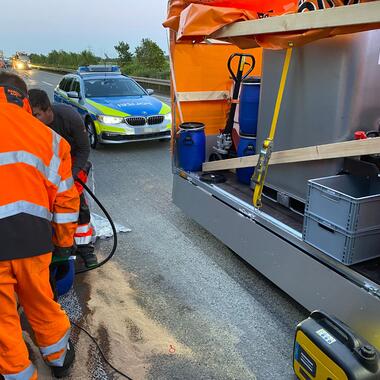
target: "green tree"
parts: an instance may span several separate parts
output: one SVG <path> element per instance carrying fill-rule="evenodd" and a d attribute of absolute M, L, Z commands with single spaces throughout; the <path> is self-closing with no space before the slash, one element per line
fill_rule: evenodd
<path fill-rule="evenodd" d="M 114 47 L 118 54 L 119 58 L 119 64 L 122 65 L 127 65 L 131 63 L 133 58 L 133 56 L 131 52 L 130 51 L 130 47 L 128 43 L 122 41 L 117 44 Z"/>
<path fill-rule="evenodd" d="M 114 48 L 120 47 L 119 59 L 111 59 L 106 57 L 108 63 L 111 64 L 118 61 L 124 74 L 135 76 L 165 79 L 169 79 L 170 75 L 170 68 L 168 60 L 161 49 L 152 41 L 148 39 L 144 39 L 136 50 L 136 57 L 129 52 L 129 47 L 127 43 L 121 42 Z M 97 57 L 88 49 L 79 53 L 54 50 L 47 55 L 39 54 L 31 54 L 30 57 L 33 64 L 76 69 L 78 66 L 96 64 L 104 64 L 104 59 Z M 122 56 L 121 52 L 124 52 L 124 62 L 120 62 Z"/>
<path fill-rule="evenodd" d="M 83 65 L 89 65 L 96 64 L 99 62 L 99 58 L 94 55 L 90 50 L 83 50 L 79 55 L 78 65 L 80 66 Z"/>
<path fill-rule="evenodd" d="M 78 66 L 85 65 L 97 64 L 101 61 L 101 57 L 97 57 L 89 50 L 85 50 L 80 53 L 68 52 L 62 50 L 58 51 L 53 49 L 47 56 L 40 54 L 31 54 L 30 57 L 32 63 L 37 64 L 47 65 L 68 68 L 77 68 Z"/>
<path fill-rule="evenodd" d="M 41 54 L 30 54 L 30 59 L 32 63 L 42 65 L 46 64 L 47 57 L 45 55 Z"/>
<path fill-rule="evenodd" d="M 158 70 L 163 70 L 166 66 L 166 62 L 165 55 L 162 49 L 153 41 L 149 39 L 143 39 L 140 45 L 136 48 L 135 52 L 136 60 L 137 64 L 153 69 Z"/>
<path fill-rule="evenodd" d="M 47 57 L 47 62 L 49 65 L 58 64 L 60 53 L 56 50 L 50 51 Z"/>

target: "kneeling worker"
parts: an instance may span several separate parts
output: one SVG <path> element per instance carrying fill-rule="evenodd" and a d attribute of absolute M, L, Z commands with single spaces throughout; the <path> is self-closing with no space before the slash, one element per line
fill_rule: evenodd
<path fill-rule="evenodd" d="M 16 295 L 34 332 L 36 342 L 45 361 L 51 367 L 54 377 L 62 377 L 67 375 L 75 356 L 74 349 L 70 340 L 70 321 L 58 303 L 53 300 L 53 294 L 49 280 L 49 268 L 52 258 L 52 251 L 58 255 L 66 257 L 71 256 L 79 209 L 79 196 L 72 177 L 71 168 L 70 146 L 65 140 L 33 117 L 27 97 L 27 88 L 25 82 L 17 75 L 4 72 L 0 74 L 0 179 L 2 187 L 0 193 L 0 376 L 6 380 L 37 380 L 37 370 L 30 360 L 28 350 L 22 336 L 22 330 L 18 313 Z"/>
<path fill-rule="evenodd" d="M 88 161 L 90 150 L 89 140 L 86 131 L 85 125 L 80 116 L 71 106 L 59 104 L 51 104 L 46 92 L 39 89 L 31 89 L 28 94 L 33 113 L 33 115 L 60 135 L 68 141 L 71 147 L 72 160 L 73 164 L 72 168 L 74 180 L 78 178 L 86 182 L 88 173 L 91 168 L 91 164 Z M 80 195 L 81 204 L 77 230 L 75 236 L 75 240 L 77 247 L 76 253 L 82 258 L 88 268 L 97 265 L 97 260 L 92 242 L 92 236 L 93 230 L 90 223 L 90 211 L 84 195 L 82 186 L 76 181 L 76 185 Z"/>

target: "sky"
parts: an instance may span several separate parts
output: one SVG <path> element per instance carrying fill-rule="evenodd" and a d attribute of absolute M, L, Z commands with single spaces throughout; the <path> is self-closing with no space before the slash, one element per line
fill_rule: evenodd
<path fill-rule="evenodd" d="M 138 45 L 142 38 L 149 38 L 155 41 L 163 50 L 167 51 L 166 33 L 161 24 L 165 19 L 166 14 L 167 0 L 63 0 L 20 0 L 16 1 L 6 1 L 1 6 L 0 39 L 0 50 L 4 51 L 5 56 L 10 56 L 17 51 L 24 51 L 28 53 L 41 53 L 45 54 L 54 49 L 77 52 L 86 49 L 91 49 L 93 53 L 99 56 L 106 54 L 110 57 L 116 57 L 117 55 L 113 47 L 120 41 L 124 41 L 130 44 L 132 51 Z"/>

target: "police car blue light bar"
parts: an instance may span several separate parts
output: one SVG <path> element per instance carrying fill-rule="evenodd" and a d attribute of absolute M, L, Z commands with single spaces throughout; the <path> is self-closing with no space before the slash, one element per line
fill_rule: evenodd
<path fill-rule="evenodd" d="M 90 65 L 88 66 L 80 66 L 77 71 L 78 71 L 78 74 L 103 73 L 110 73 L 121 74 L 121 71 L 119 66 L 115 65 Z"/>

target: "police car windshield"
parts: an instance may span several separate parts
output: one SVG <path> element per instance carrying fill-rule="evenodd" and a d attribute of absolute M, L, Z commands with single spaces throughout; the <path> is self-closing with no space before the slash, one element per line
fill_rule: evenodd
<path fill-rule="evenodd" d="M 104 78 L 100 79 L 87 79 L 84 81 L 85 85 L 85 91 L 86 97 L 92 98 L 93 97 L 112 97 L 135 96 L 142 96 L 146 94 L 135 82 L 127 78 Z"/>

